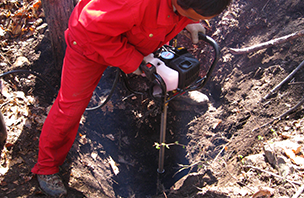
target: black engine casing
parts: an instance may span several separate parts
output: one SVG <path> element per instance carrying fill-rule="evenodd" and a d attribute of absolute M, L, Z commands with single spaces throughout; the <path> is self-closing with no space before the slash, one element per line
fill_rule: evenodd
<path fill-rule="evenodd" d="M 188 52 L 186 48 L 182 47 L 180 47 L 176 48 L 171 46 L 167 46 L 162 48 L 155 54 L 155 58 L 156 57 L 163 61 L 166 65 L 167 66 L 179 72 L 179 77 L 178 88 L 183 89 L 187 87 L 193 83 L 197 79 L 199 75 L 200 63 L 193 55 Z"/>

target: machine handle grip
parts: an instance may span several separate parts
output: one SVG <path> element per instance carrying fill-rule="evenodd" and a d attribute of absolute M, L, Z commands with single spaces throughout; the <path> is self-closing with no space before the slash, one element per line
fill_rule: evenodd
<path fill-rule="evenodd" d="M 141 71 L 146 75 L 147 79 L 150 79 L 148 80 L 153 81 L 155 79 L 156 69 L 156 68 L 152 63 L 148 62 L 149 63 L 142 63 L 140 66 Z"/>
<path fill-rule="evenodd" d="M 207 73 L 204 78 L 200 79 L 196 84 L 198 84 L 199 85 L 195 87 L 190 90 L 196 90 L 201 88 L 205 86 L 207 82 L 210 78 L 213 71 L 219 59 L 220 55 L 220 48 L 216 41 L 211 37 L 203 34 L 204 33 L 199 33 L 199 39 L 206 42 L 212 46 L 214 50 L 214 59 Z"/>

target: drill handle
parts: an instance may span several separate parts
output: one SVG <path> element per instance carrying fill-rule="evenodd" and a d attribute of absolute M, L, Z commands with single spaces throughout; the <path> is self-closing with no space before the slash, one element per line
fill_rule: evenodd
<path fill-rule="evenodd" d="M 156 68 L 153 64 L 149 62 L 147 63 L 146 64 L 143 60 L 143 62 L 140 66 L 141 71 L 145 74 L 148 80 L 153 81 L 155 80 Z"/>

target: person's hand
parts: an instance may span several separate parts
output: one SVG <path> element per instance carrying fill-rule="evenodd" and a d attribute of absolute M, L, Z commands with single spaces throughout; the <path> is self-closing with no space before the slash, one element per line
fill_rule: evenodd
<path fill-rule="evenodd" d="M 133 73 L 132 71 L 133 74 L 138 75 L 142 75 L 143 74 L 139 66 Z"/>
<path fill-rule="evenodd" d="M 204 34 L 206 33 L 206 30 L 201 23 L 192 23 L 194 24 L 189 24 L 185 27 L 187 31 L 189 31 L 191 35 L 192 39 L 192 43 L 195 44 L 197 44 L 199 42 L 199 38 L 198 33 L 201 32 Z"/>
<path fill-rule="evenodd" d="M 143 59 L 141 63 L 137 69 L 133 72 L 132 73 L 136 75 L 143 75 L 144 74 L 141 69 L 141 66 L 146 64 L 146 61 Z"/>

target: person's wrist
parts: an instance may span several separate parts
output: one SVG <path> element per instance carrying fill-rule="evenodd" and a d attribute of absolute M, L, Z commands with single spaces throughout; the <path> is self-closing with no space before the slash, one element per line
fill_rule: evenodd
<path fill-rule="evenodd" d="M 146 63 L 143 59 L 142 61 L 137 69 L 133 72 L 132 73 L 136 75 L 140 75 L 143 74 L 143 73 L 141 69 L 142 66 L 146 64 Z"/>

